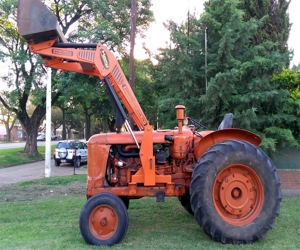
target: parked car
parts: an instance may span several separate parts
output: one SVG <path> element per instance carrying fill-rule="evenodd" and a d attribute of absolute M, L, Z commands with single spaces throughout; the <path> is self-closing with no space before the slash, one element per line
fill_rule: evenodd
<path fill-rule="evenodd" d="M 43 133 L 42 133 L 37 137 L 37 141 L 45 141 L 46 139 L 46 135 Z M 56 135 L 53 133 L 51 133 L 51 140 L 60 140 L 61 138 L 61 136 L 60 135 Z"/>
<path fill-rule="evenodd" d="M 37 141 L 45 141 L 46 139 L 46 138 L 45 134 L 39 134 L 41 135 L 37 136 Z"/>
<path fill-rule="evenodd" d="M 59 139 L 58 135 L 57 135 L 53 133 L 51 133 L 51 140 L 58 140 Z"/>
<path fill-rule="evenodd" d="M 88 154 L 87 146 L 84 142 L 72 140 L 70 141 L 60 141 L 57 145 L 54 151 L 54 155 L 53 158 L 55 162 L 55 166 L 60 166 L 61 163 L 73 163 L 75 168 L 80 166 L 82 162 L 87 162 Z"/>

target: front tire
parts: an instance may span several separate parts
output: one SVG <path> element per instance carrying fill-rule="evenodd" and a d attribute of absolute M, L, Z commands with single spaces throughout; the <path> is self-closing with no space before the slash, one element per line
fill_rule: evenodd
<path fill-rule="evenodd" d="M 109 193 L 100 193 L 89 198 L 81 210 L 79 224 L 81 233 L 86 243 L 94 245 L 109 246 L 116 244 L 122 241 L 127 232 L 129 221 L 128 217 L 128 213 L 124 203 L 119 197 L 113 194 Z"/>
<path fill-rule="evenodd" d="M 280 214 L 280 203 L 282 198 L 281 194 L 280 183 L 275 167 L 272 162 L 264 152 L 259 148 L 245 141 L 229 140 L 217 144 L 211 147 L 201 158 L 198 162 L 193 172 L 190 190 L 191 198 L 191 204 L 194 215 L 199 225 L 203 228 L 204 232 L 214 240 L 232 244 L 251 243 L 256 240 L 264 238 L 268 230 L 274 228 L 275 218 Z"/>

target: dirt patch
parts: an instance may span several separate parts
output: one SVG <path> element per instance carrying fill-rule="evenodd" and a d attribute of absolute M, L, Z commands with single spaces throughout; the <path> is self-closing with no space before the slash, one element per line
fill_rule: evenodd
<path fill-rule="evenodd" d="M 79 194 L 85 196 L 86 188 L 86 183 L 74 182 L 76 183 L 72 183 L 62 186 L 40 185 L 28 186 L 24 187 L 16 185 L 11 184 L 0 186 L 0 202 L 6 202 L 27 201 L 38 200 L 47 197 L 66 196 L 70 195 Z"/>

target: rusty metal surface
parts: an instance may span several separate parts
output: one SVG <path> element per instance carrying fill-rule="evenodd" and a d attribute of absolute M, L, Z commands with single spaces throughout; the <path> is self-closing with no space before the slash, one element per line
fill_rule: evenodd
<path fill-rule="evenodd" d="M 18 6 L 17 23 L 20 35 L 24 37 L 28 41 L 32 40 L 37 43 L 57 38 L 64 43 L 66 41 L 58 25 L 57 19 L 55 15 L 39 0 L 18 0 Z"/>

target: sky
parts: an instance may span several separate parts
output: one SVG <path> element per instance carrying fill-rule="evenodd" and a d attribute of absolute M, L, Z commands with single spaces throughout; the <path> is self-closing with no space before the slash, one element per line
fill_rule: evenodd
<path fill-rule="evenodd" d="M 292 0 L 289 7 L 289 11 L 290 23 L 292 23 L 292 25 L 290 33 L 289 40 L 288 44 L 290 49 L 294 49 L 294 55 L 293 59 L 291 63 L 291 67 L 293 64 L 298 65 L 300 62 L 300 17 L 299 13 L 300 7 L 300 1 L 298 0 Z"/>
<path fill-rule="evenodd" d="M 169 34 L 165 27 L 164 29 L 163 23 L 168 20 L 172 20 L 178 23 L 181 23 L 186 20 L 188 9 L 191 13 L 195 13 L 199 16 L 203 9 L 203 4 L 206 0 L 152 0 L 153 5 L 152 8 L 156 21 L 150 25 L 149 31 L 146 33 L 147 39 L 141 40 L 138 36 L 136 40 L 135 51 L 135 58 L 142 59 L 147 58 L 142 48 L 142 42 L 145 42 L 147 47 L 154 53 L 157 52 L 157 48 L 162 47 L 166 47 L 166 42 L 170 41 L 169 40 Z M 300 16 L 299 12 L 300 8 L 300 0 L 291 0 L 289 8 L 290 23 L 292 23 L 288 44 L 290 49 L 294 49 L 294 56 L 291 62 L 291 66 L 300 64 Z M 0 61 L 0 75 L 6 74 L 5 73 L 6 66 Z M 0 90 L 6 89 L 6 84 L 0 81 Z"/>
<path fill-rule="evenodd" d="M 146 35 L 147 35 L 147 39 L 141 40 L 138 36 L 136 40 L 135 51 L 135 57 L 140 59 L 144 59 L 148 57 L 143 52 L 141 43 L 145 42 L 147 47 L 153 52 L 157 51 L 157 47 L 166 47 L 166 44 L 169 40 L 169 34 L 166 28 L 162 24 L 168 20 L 172 20 L 178 23 L 185 21 L 187 16 L 188 10 L 192 13 L 196 12 L 195 13 L 199 16 L 203 9 L 203 4 L 206 0 L 152 0 L 153 5 L 152 8 L 156 21 L 150 25 L 150 28 Z M 291 66 L 296 65 L 300 62 L 300 16 L 299 12 L 300 8 L 300 0 L 291 0 L 289 8 L 290 23 L 292 23 L 288 44 L 290 49 L 294 49 L 294 56 L 291 62 Z"/>

